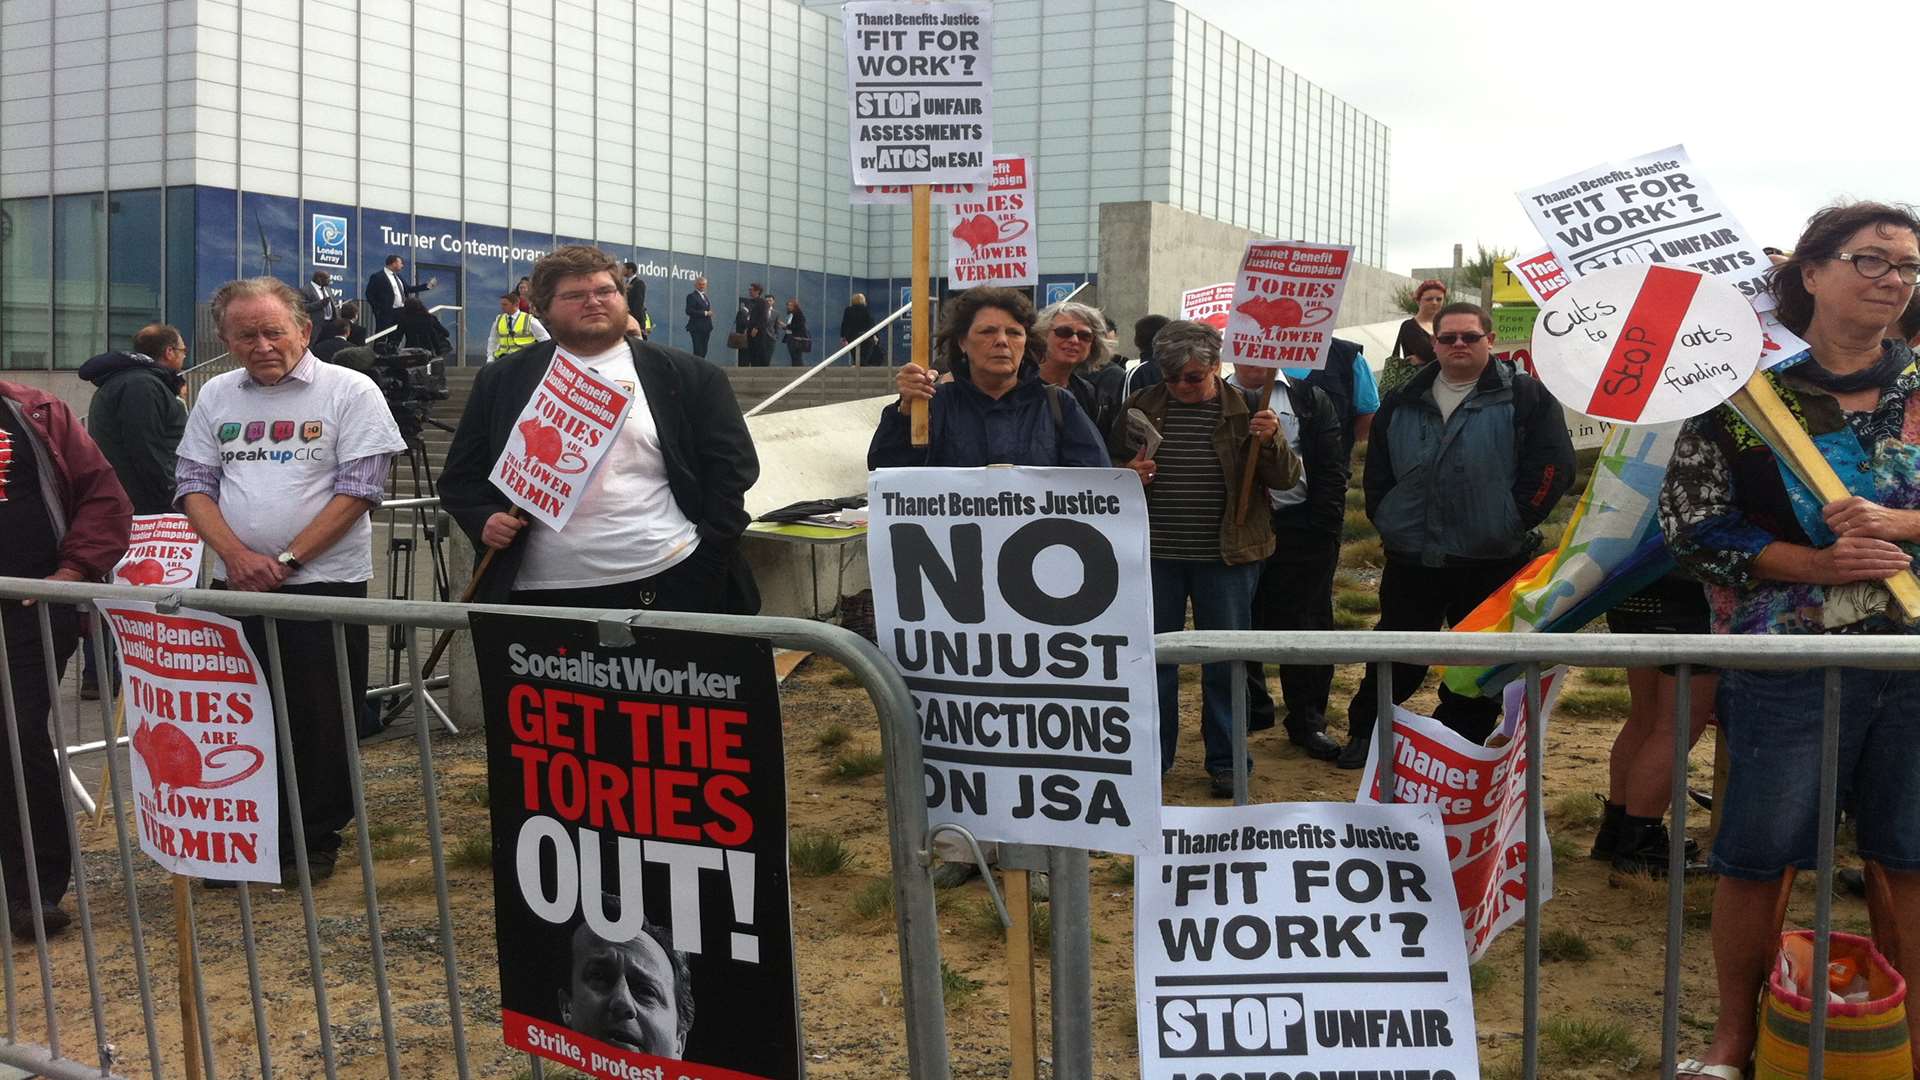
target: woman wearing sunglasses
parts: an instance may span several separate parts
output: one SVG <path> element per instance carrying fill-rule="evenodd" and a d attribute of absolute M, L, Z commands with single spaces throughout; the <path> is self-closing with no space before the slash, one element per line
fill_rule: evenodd
<path fill-rule="evenodd" d="M 1105 317 L 1090 305 L 1070 301 L 1053 304 L 1039 313 L 1035 328 L 1046 348 L 1039 367 L 1042 380 L 1071 393 L 1104 437 L 1109 430 L 1124 394 L 1125 372 L 1109 362 L 1112 348 L 1104 333 Z"/>
<path fill-rule="evenodd" d="M 1258 482 L 1267 489 L 1289 490 L 1301 476 L 1301 461 L 1284 440 L 1276 440 L 1280 420 L 1271 409 L 1255 410 L 1245 393 L 1226 384 L 1220 375 L 1221 334 L 1204 323 L 1182 320 L 1168 323 L 1153 339 L 1153 354 L 1165 381 L 1129 397 L 1124 409 L 1139 411 L 1158 436 L 1158 446 L 1149 450 L 1137 424 L 1115 423 L 1108 442 L 1116 461 L 1136 470 L 1145 486 L 1148 506 L 1155 633 L 1184 630 L 1190 602 L 1196 630 L 1244 630 L 1252 627 L 1252 603 L 1261 568 L 1276 546 L 1271 515 L 1260 506 L 1241 516 L 1236 503 L 1252 445 L 1256 445 Z M 1232 797 L 1231 696 L 1233 681 L 1243 676 L 1240 662 L 1224 661 L 1203 666 L 1201 730 L 1205 747 L 1204 765 L 1214 797 Z M 1163 772 L 1173 767 L 1179 730 L 1178 665 L 1157 666 Z M 1254 498 L 1266 501 L 1257 486 Z"/>
<path fill-rule="evenodd" d="M 1852 494 L 1825 504 L 1799 483 L 1729 405 L 1686 422 L 1665 477 L 1658 510 L 1668 545 L 1682 566 L 1707 584 L 1714 632 L 1738 634 L 1910 634 L 1916 631 L 1891 611 L 1881 582 L 1908 571 L 1920 543 L 1920 366 L 1896 327 L 1920 280 L 1920 220 L 1910 208 L 1861 201 L 1816 213 L 1791 254 L 1768 277 L 1780 321 L 1811 344 L 1810 358 L 1765 373 Z M 1757 1036 L 1755 1002 L 1780 941 L 1783 877 L 1816 864 L 1825 671 L 1723 671 L 1715 703 L 1732 766 L 1710 859 L 1717 876 L 1711 928 L 1720 1010 L 1712 1041 L 1700 1059 L 1679 1063 L 1679 1077 L 1737 1078 L 1752 1054 Z M 1910 986 L 1920 975 L 1920 672 L 1839 668 L 1839 799 L 1854 810 L 1858 850 L 1866 865 L 1874 933 Z M 1908 1009 L 1909 1032 L 1920 1043 L 1920 1009 Z"/>

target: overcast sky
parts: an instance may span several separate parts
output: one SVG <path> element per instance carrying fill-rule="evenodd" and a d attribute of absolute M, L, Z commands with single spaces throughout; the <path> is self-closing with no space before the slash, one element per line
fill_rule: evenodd
<path fill-rule="evenodd" d="M 1529 248 L 1539 242 L 1512 194 L 1598 163 L 1685 143 L 1696 167 L 1761 243 L 1790 248 L 1810 212 L 1840 196 L 1920 202 L 1920 140 L 1913 134 L 1920 77 L 1911 58 L 1920 37 L 1920 2 L 1897 0 L 1870 5 L 1844 0 L 1820 4 L 1707 0 L 1428 4 L 1387 0 L 1177 0 L 1191 10 L 1389 126 L 1391 133 L 1390 270 L 1449 264 L 1452 243 Z"/>

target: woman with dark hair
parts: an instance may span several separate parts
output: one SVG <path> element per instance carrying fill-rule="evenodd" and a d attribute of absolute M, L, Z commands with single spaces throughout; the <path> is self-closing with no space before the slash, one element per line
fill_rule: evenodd
<path fill-rule="evenodd" d="M 801 366 L 804 362 L 802 358 L 812 347 L 812 338 L 805 314 L 799 300 L 796 296 L 786 302 L 786 314 L 779 322 L 779 328 L 783 336 L 790 359 L 790 366 Z"/>
<path fill-rule="evenodd" d="M 839 332 L 841 348 L 876 326 L 864 293 L 854 293 L 849 304 L 844 310 Z M 879 339 L 881 335 L 876 335 L 862 343 L 855 353 L 857 366 L 880 366 L 883 362 L 882 349 Z"/>
<path fill-rule="evenodd" d="M 532 313 L 530 282 L 530 276 L 524 276 L 516 283 L 515 292 L 518 298 L 519 311 Z"/>
<path fill-rule="evenodd" d="M 398 322 L 398 335 L 405 346 L 426 350 L 437 356 L 444 356 L 451 351 L 451 341 L 447 330 L 437 317 L 432 314 L 417 296 L 409 296 L 403 303 Z"/>
<path fill-rule="evenodd" d="M 1811 345 L 1808 359 L 1764 373 L 1852 493 L 1822 506 L 1730 405 L 1685 422 L 1659 495 L 1660 522 L 1676 559 L 1707 586 L 1714 632 L 1740 634 L 1910 634 L 1917 629 L 1898 620 L 1882 583 L 1909 570 L 1920 545 L 1920 367 L 1895 328 L 1920 279 L 1920 219 L 1909 208 L 1866 202 L 1833 206 L 1814 215 L 1791 255 L 1769 272 L 1779 320 Z M 1751 1056 L 1757 1038 L 1755 1001 L 1779 943 L 1784 876 L 1816 865 L 1822 724 L 1827 673 L 1818 668 L 1801 671 L 1724 671 L 1715 703 L 1732 766 L 1710 862 L 1717 876 L 1711 928 L 1721 1011 L 1703 1060 L 1681 1062 L 1680 1077 L 1736 1078 Z M 1884 903 L 1869 903 L 1877 939 L 1889 944 L 1889 959 L 1909 982 L 1920 976 L 1920 671 L 1838 668 L 1840 799 L 1856 810 L 1857 847 Z M 1920 1043 L 1920 1009 L 1908 1012 L 1910 1032 Z"/>
<path fill-rule="evenodd" d="M 1380 389 L 1383 393 L 1397 388 L 1404 383 L 1422 366 L 1433 361 L 1435 357 L 1433 337 L 1435 317 L 1446 302 L 1447 286 L 1439 280 L 1429 278 L 1418 285 L 1414 293 L 1417 309 L 1414 315 L 1401 324 L 1392 353 L 1386 361 L 1380 382 Z"/>
<path fill-rule="evenodd" d="M 344 335 L 351 345 L 357 347 L 366 345 L 366 329 L 360 320 L 362 306 L 359 300 L 345 302 L 339 309 L 339 319 L 346 323 Z"/>
<path fill-rule="evenodd" d="M 1007 464 L 1035 466 L 1110 467 L 1102 438 L 1073 395 L 1040 379 L 1042 348 L 1034 331 L 1036 312 L 1024 291 L 980 286 L 950 298 L 943 306 L 942 324 L 933 344 L 937 366 L 951 373 L 951 381 L 936 383 L 934 372 L 909 363 L 897 372 L 898 404 L 886 406 L 869 449 L 868 468 L 919 465 L 962 467 Z M 910 401 L 929 400 L 929 445 L 911 446 Z"/>

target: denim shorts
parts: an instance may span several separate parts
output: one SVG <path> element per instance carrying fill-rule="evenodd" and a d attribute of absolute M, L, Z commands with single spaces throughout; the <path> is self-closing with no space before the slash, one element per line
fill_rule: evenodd
<path fill-rule="evenodd" d="M 1717 874 L 1748 880 L 1775 880 L 1788 866 L 1812 870 L 1817 859 L 1822 711 L 1824 698 L 1823 670 L 1778 672 L 1726 670 L 1721 673 L 1716 705 L 1731 764 L 1722 823 L 1711 853 L 1711 866 Z M 1920 672 L 1843 668 L 1841 673 L 1838 804 L 1854 812 L 1859 854 L 1893 870 L 1920 871 Z"/>

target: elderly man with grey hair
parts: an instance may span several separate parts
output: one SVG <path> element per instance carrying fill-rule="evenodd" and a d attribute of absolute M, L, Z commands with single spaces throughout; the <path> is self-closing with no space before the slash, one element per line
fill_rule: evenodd
<path fill-rule="evenodd" d="M 1124 422 L 1114 424 L 1108 442 L 1115 459 L 1139 473 L 1148 503 L 1155 633 L 1184 630 L 1190 602 L 1197 630 L 1242 630 L 1252 626 L 1252 601 L 1262 566 L 1276 547 L 1271 516 L 1263 511 L 1239 515 L 1235 500 L 1251 452 L 1260 485 L 1277 490 L 1291 489 L 1301 476 L 1301 458 L 1282 440 L 1275 439 L 1281 425 L 1274 411 L 1256 408 L 1250 396 L 1228 385 L 1220 376 L 1221 337 L 1203 322 L 1171 321 L 1152 341 L 1163 382 L 1133 395 L 1122 408 L 1139 410 L 1159 435 L 1159 446 L 1148 454 L 1137 432 Z M 1202 680 L 1202 733 L 1211 791 L 1215 797 L 1232 797 L 1231 696 L 1233 680 L 1243 677 L 1238 662 L 1204 664 Z M 1171 768 L 1176 755 L 1179 724 L 1177 665 L 1159 665 L 1157 672 L 1163 772 Z"/>
<path fill-rule="evenodd" d="M 1119 412 L 1119 406 L 1125 395 L 1125 372 L 1111 363 L 1111 347 L 1104 333 L 1105 317 L 1096 307 L 1066 300 L 1043 309 L 1036 319 L 1036 331 L 1045 346 L 1039 374 L 1044 381 L 1070 392 L 1105 438 Z"/>

